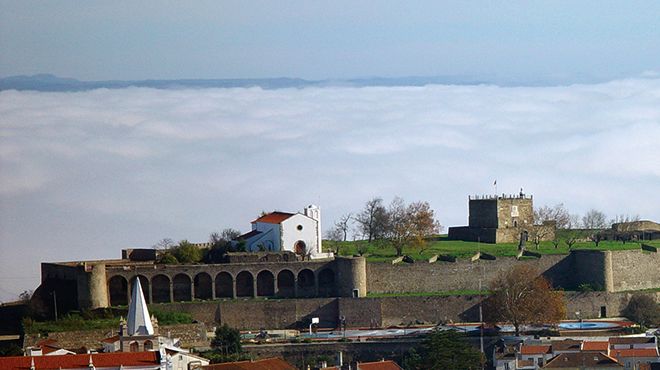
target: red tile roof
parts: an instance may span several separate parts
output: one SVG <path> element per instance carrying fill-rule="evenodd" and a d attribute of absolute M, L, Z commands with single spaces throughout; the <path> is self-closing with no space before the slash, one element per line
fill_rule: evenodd
<path fill-rule="evenodd" d="M 262 222 L 260 223 L 265 223 L 278 224 L 285 220 L 294 215 L 294 214 L 291 213 L 279 212 L 276 211 L 262 216 L 251 222 L 253 223 Z"/>
<path fill-rule="evenodd" d="M 609 346 L 609 342 L 605 341 L 585 341 L 582 346 L 582 350 L 585 351 L 594 351 L 603 352 L 607 353 Z"/>
<path fill-rule="evenodd" d="M 617 358 L 636 357 L 658 357 L 658 352 L 656 348 L 642 348 L 638 349 L 610 349 L 610 356 Z"/>
<path fill-rule="evenodd" d="M 551 341 L 552 348 L 553 352 L 560 351 L 579 351 L 581 347 L 582 341 L 580 340 L 567 339 L 563 340 L 555 340 Z"/>
<path fill-rule="evenodd" d="M 543 368 L 546 369 L 573 368 L 577 368 L 582 366 L 590 368 L 619 369 L 624 366 L 620 364 L 616 360 L 602 353 L 596 353 L 582 352 L 580 353 L 563 353 L 558 355 L 548 362 Z"/>
<path fill-rule="evenodd" d="M 295 370 L 297 369 L 282 359 L 278 358 L 268 358 L 270 359 L 224 363 L 202 366 L 201 369 L 206 370 Z"/>
<path fill-rule="evenodd" d="M 357 370 L 401 370 L 402 368 L 397 364 L 394 361 L 389 360 L 385 361 L 374 362 L 362 363 L 357 363 Z"/>
<path fill-rule="evenodd" d="M 0 369 L 7 370 L 29 370 L 33 358 L 35 368 L 41 370 L 56 370 L 61 368 L 74 369 L 88 369 L 89 362 L 91 356 L 93 364 L 98 368 L 103 367 L 136 366 L 147 366 L 152 365 L 156 369 L 160 364 L 159 356 L 158 352 L 144 352 L 126 353 L 118 352 L 116 353 L 84 354 L 78 355 L 31 356 L 7 357 L 0 357 Z"/>
<path fill-rule="evenodd" d="M 549 345 L 525 345 L 521 346 L 521 354 L 525 355 L 542 354 L 546 354 L 551 353 L 551 348 L 553 348 Z"/>
<path fill-rule="evenodd" d="M 610 344 L 642 344 L 655 343 L 655 337 L 611 337 L 609 340 Z"/>

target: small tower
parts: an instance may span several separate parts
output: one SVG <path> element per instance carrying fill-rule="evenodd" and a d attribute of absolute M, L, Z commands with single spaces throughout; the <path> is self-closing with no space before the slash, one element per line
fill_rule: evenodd
<path fill-rule="evenodd" d="M 129 304 L 127 321 L 122 320 L 120 324 L 120 351 L 125 352 L 132 352 L 145 351 L 157 349 L 158 343 L 157 332 L 154 328 L 144 297 L 140 281 L 136 275 L 130 304 Z"/>
<path fill-rule="evenodd" d="M 317 253 L 322 253 L 322 244 L 321 246 L 322 241 L 321 218 L 321 212 L 319 207 L 314 205 L 308 205 L 304 210 L 304 214 L 309 217 L 317 221 L 317 227 L 316 231 L 317 235 L 316 240 L 317 238 Z"/>

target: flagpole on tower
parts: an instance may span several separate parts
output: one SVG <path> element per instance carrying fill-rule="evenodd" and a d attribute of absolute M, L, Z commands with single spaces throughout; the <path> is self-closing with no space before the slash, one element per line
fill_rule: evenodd
<path fill-rule="evenodd" d="M 496 197 L 498 193 L 497 190 L 497 180 L 495 180 L 493 184 L 495 192 Z"/>

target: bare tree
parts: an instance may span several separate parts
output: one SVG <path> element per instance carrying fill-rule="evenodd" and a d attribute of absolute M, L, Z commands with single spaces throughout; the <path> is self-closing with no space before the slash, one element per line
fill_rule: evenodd
<path fill-rule="evenodd" d="M 355 218 L 362 235 L 367 238 L 368 242 L 370 243 L 375 239 L 383 238 L 388 222 L 388 212 L 383 204 L 383 200 L 379 196 L 367 201 L 364 208 Z"/>
<path fill-rule="evenodd" d="M 571 222 L 571 216 L 568 210 L 564 206 L 562 202 L 552 207 L 546 206 L 538 207 L 534 212 L 534 219 L 535 223 L 540 225 L 547 221 L 552 221 L 556 222 L 556 227 L 560 229 L 570 228 Z"/>
<path fill-rule="evenodd" d="M 342 215 L 336 223 L 335 221 L 335 228 L 339 230 L 342 234 L 343 236 L 342 241 L 347 241 L 348 233 L 350 229 L 350 225 L 353 219 L 352 214 L 353 213 L 347 213 L 349 214 Z"/>
<path fill-rule="evenodd" d="M 580 219 L 579 215 L 575 214 L 570 214 L 569 217 L 569 221 L 567 226 L 566 229 L 579 229 L 581 226 Z"/>
<path fill-rule="evenodd" d="M 406 205 L 402 198 L 395 197 L 388 208 L 388 216 L 389 222 L 387 230 L 387 239 L 397 252 L 397 256 L 402 256 L 404 246 L 421 246 L 426 242 L 426 238 L 438 232 L 440 228 L 439 223 L 435 220 L 433 211 L 427 202 L 416 202 Z"/>
<path fill-rule="evenodd" d="M 589 237 L 590 240 L 595 243 L 595 246 L 598 247 L 600 242 L 603 238 L 603 234 L 599 231 L 598 232 L 592 233 Z"/>
<path fill-rule="evenodd" d="M 345 240 L 345 235 L 343 230 L 335 224 L 335 226 L 331 229 L 326 232 L 326 238 L 327 244 L 329 244 L 335 255 L 339 255 L 340 252 L 341 242 Z"/>
<path fill-rule="evenodd" d="M 580 239 L 581 235 L 579 231 L 577 230 L 572 230 L 568 232 L 567 232 L 566 236 L 564 240 L 564 241 L 567 246 L 569 250 L 571 250 L 574 244 Z"/>
<path fill-rule="evenodd" d="M 606 215 L 602 212 L 595 209 L 592 209 L 586 213 L 582 218 L 582 226 L 586 229 L 603 229 L 607 227 L 607 220 Z"/>
<path fill-rule="evenodd" d="M 172 239 L 168 238 L 164 238 L 156 242 L 152 247 L 153 249 L 164 250 L 170 249 L 176 245 L 176 244 Z"/>
<path fill-rule="evenodd" d="M 514 326 L 515 334 L 519 334 L 520 326 L 526 324 L 557 323 L 566 316 L 566 306 L 564 302 L 563 292 L 553 291 L 550 282 L 539 274 L 538 270 L 529 265 L 518 265 L 507 271 L 503 271 L 490 285 L 493 294 L 484 301 L 484 313 L 486 322 L 492 323 L 507 322 Z"/>
<path fill-rule="evenodd" d="M 617 215 L 612 219 L 610 220 L 610 224 L 621 223 L 625 223 L 639 221 L 641 216 L 637 215 L 627 215 L 619 214 L 621 215 Z"/>

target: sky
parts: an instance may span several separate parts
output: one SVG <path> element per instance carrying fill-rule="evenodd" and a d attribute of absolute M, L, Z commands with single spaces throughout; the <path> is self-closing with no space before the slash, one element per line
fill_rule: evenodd
<path fill-rule="evenodd" d="M 442 226 L 467 224 L 467 195 L 493 193 L 496 179 L 499 192 L 533 194 L 535 206 L 563 203 L 572 213 L 583 214 L 594 207 L 612 217 L 619 214 L 639 215 L 642 219 L 660 220 L 660 27 L 656 27 L 660 6 L 657 2 L 558 2 L 420 2 L 413 5 L 393 2 L 283 2 L 160 2 L 0 1 L 0 76 L 47 73 L 86 80 L 125 79 L 232 78 L 298 77 L 309 79 L 333 79 L 363 77 L 448 76 L 484 77 L 484 85 L 432 85 L 412 87 L 364 87 L 334 86 L 265 90 L 258 88 L 168 89 L 131 88 L 74 92 L 0 91 L 0 302 L 12 300 L 23 290 L 37 288 L 41 261 L 119 258 L 121 248 L 148 248 L 163 238 L 204 242 L 210 233 L 229 227 L 248 232 L 251 222 L 261 211 L 300 211 L 311 202 L 321 206 L 325 231 L 343 214 L 358 211 L 368 199 L 380 195 L 387 203 L 395 196 L 429 202 Z"/>
<path fill-rule="evenodd" d="M 658 69 L 660 30 L 660 3 L 656 1 L 437 1 L 224 1 L 210 0 L 187 2 L 152 0 L 130 1 L 92 1 L 64 0 L 47 2 L 32 0 L 14 1 L 0 0 L 0 76 L 47 73 L 86 80 L 125 79 L 228 78 L 298 77 L 310 79 L 455 75 L 478 76 L 490 81 L 526 83 L 541 81 L 557 83 L 600 82 Z"/>

